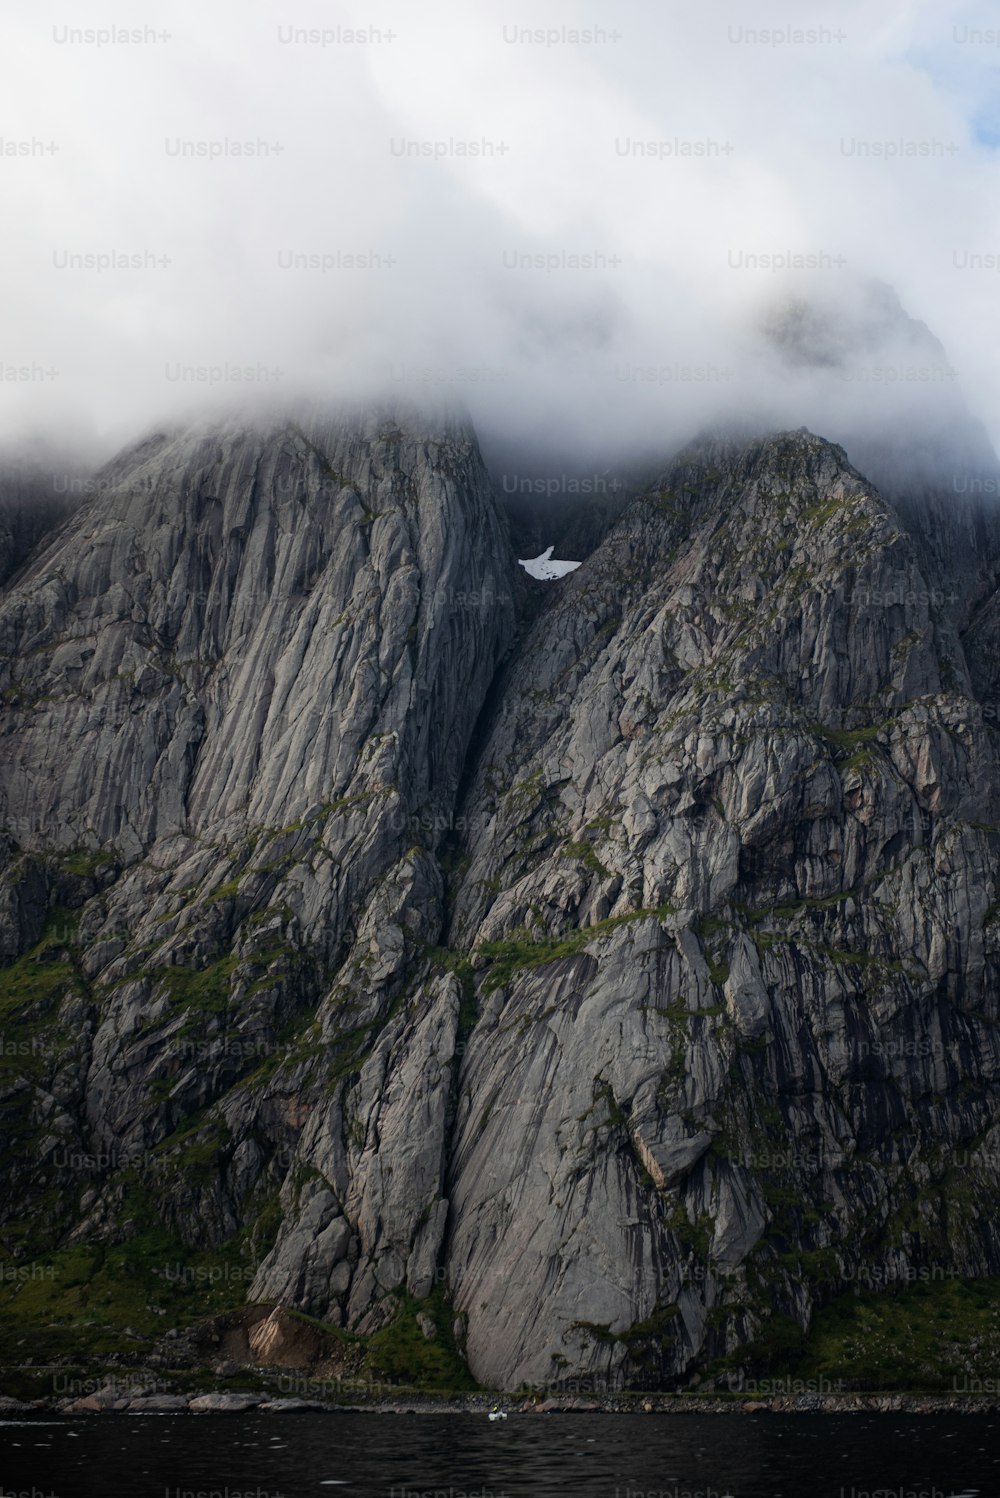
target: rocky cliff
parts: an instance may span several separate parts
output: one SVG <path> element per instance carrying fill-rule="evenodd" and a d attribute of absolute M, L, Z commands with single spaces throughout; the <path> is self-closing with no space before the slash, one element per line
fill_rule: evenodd
<path fill-rule="evenodd" d="M 482 1010 L 464 1066 L 448 1190 L 455 1222 L 448 1250 L 461 1306 L 469 1311 L 472 1364 L 507 1380 L 550 1378 L 561 1363 L 591 1372 L 684 1371 L 693 1360 L 768 1341 L 770 1309 L 804 1324 L 823 1288 L 934 1261 L 982 1275 L 996 1265 L 988 1199 L 996 1184 L 995 1091 L 997 1074 L 996 745 L 994 726 L 975 698 L 950 599 L 927 578 L 896 515 L 837 449 L 803 432 L 739 446 L 711 443 L 684 455 L 630 511 L 535 624 L 506 683 L 470 795 L 469 866 L 457 895 L 450 939 L 481 971 Z M 528 1316 L 500 1292 L 510 1243 Z M 946 1190 L 958 1151 L 964 1154 L 962 1203 Z"/>
<path fill-rule="evenodd" d="M 470 429 L 381 412 L 254 428 L 240 423 L 154 436 L 110 464 L 97 494 L 34 552 L 0 607 L 3 1022 L 3 1249 L 25 1261 L 169 1238 L 200 1264 L 227 1253 L 246 1278 L 239 1292 L 369 1338 L 412 1316 L 487 1384 L 663 1385 L 772 1357 L 845 1285 L 899 1283 L 921 1272 L 1000 1275 L 992 1208 L 1000 1182 L 999 789 L 995 677 L 997 524 L 983 503 L 929 538 L 922 517 L 945 513 L 949 497 L 928 487 L 909 513 L 880 494 L 838 447 L 806 431 L 695 443 L 602 528 L 583 566 L 557 584 L 526 584 Z M 954 583 L 970 534 L 980 542 L 974 582 Z"/>

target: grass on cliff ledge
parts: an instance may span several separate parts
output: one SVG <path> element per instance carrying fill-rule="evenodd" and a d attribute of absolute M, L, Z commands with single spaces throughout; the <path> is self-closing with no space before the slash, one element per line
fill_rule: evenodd
<path fill-rule="evenodd" d="M 0 1362 L 8 1366 L 51 1361 L 62 1357 L 87 1358 L 142 1351 L 172 1326 L 183 1327 L 205 1317 L 244 1305 L 251 1273 L 232 1245 L 215 1252 L 195 1253 L 163 1230 L 150 1229 L 118 1244 L 78 1243 L 26 1263 L 6 1264 L 0 1288 Z"/>
<path fill-rule="evenodd" d="M 0 1394 L 42 1398 L 59 1391 L 52 1369 L 71 1364 L 80 1369 L 96 1369 L 123 1357 L 131 1364 L 141 1365 L 168 1328 L 190 1329 L 218 1314 L 245 1311 L 252 1269 L 237 1254 L 235 1241 L 218 1252 L 193 1254 L 164 1232 L 148 1231 L 125 1243 L 109 1246 L 82 1242 L 26 1265 L 9 1266 L 0 1287 Z M 450 1393 L 472 1392 L 478 1389 L 454 1341 L 454 1314 L 443 1286 L 436 1287 L 424 1302 L 398 1291 L 393 1321 L 369 1336 L 356 1335 L 294 1312 L 294 1317 L 353 1348 L 361 1383 L 425 1392 Z M 220 1379 L 194 1367 L 177 1375 L 183 1387 L 218 1387 Z M 436 1334 L 428 1340 L 417 1321 L 418 1314 L 430 1318 Z M 251 1370 L 244 1370 L 237 1381 L 244 1387 Z"/>
<path fill-rule="evenodd" d="M 50 914 L 45 931 L 37 944 L 15 961 L 0 969 L 0 1016 L 5 1040 L 23 1039 L 46 1027 L 46 1023 L 58 1001 L 69 992 L 84 993 L 84 985 L 68 956 L 65 944 L 72 934 L 78 914 L 58 907 Z M 0 1055 L 18 1060 L 24 1059 L 21 1050 L 0 1046 Z"/>
<path fill-rule="evenodd" d="M 1000 1365 L 1000 1278 L 972 1280 L 929 1280 L 894 1293 L 844 1293 L 818 1311 L 808 1334 L 802 1339 L 797 1355 L 780 1359 L 781 1369 L 799 1379 L 842 1381 L 846 1389 L 863 1390 L 972 1393 L 997 1390 Z"/>
<path fill-rule="evenodd" d="M 560 936 L 547 936 L 538 941 L 525 927 L 505 939 L 482 943 L 474 949 L 473 956 L 487 959 L 491 964 L 481 987 L 484 995 L 507 985 L 518 970 L 542 965 L 577 954 L 586 946 L 622 926 L 650 917 L 663 920 L 677 913 L 674 906 L 666 904 L 653 908 L 644 908 L 606 919 L 586 927 L 573 928 Z"/>
<path fill-rule="evenodd" d="M 397 1292 L 399 1307 L 393 1321 L 367 1338 L 363 1372 L 372 1381 L 411 1387 L 422 1391 L 471 1392 L 478 1388 L 457 1348 L 453 1333 L 454 1313 L 444 1287 L 439 1284 L 425 1301 L 418 1301 L 404 1291 Z M 417 1321 L 418 1314 L 427 1315 L 434 1324 L 435 1335 L 431 1340 L 426 1338 Z"/>

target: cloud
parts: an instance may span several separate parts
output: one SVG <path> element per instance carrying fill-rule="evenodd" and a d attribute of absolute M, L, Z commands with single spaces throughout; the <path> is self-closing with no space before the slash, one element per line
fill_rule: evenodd
<path fill-rule="evenodd" d="M 951 0 L 854 0 L 689 6 L 673 0 L 627 0 L 604 9 L 572 0 L 367 5 L 176 0 L 116 16 L 24 2 L 10 16 L 1 68 L 5 315 L 0 420 L 13 437 L 59 436 L 107 451 L 147 425 L 236 400 L 343 399 L 381 394 L 456 398 L 505 439 L 606 451 L 662 447 L 709 422 L 734 416 L 847 429 L 856 418 L 906 420 L 962 395 L 1000 440 L 994 308 L 1000 283 L 1000 160 L 994 146 L 1000 54 L 992 5 Z M 846 352 L 847 372 L 778 362 L 758 331 L 776 306 L 813 301 L 850 326 L 869 276 L 894 286 L 906 310 L 934 329 L 943 350 L 913 349 L 898 329 L 884 346 Z"/>

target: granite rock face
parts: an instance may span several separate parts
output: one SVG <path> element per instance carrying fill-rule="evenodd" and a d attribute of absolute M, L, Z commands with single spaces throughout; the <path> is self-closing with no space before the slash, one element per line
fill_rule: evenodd
<path fill-rule="evenodd" d="M 822 1283 L 885 1282 L 936 1263 L 985 1274 L 997 1261 L 988 1195 L 998 1183 L 994 1126 L 997 1077 L 997 736 L 974 691 L 948 599 L 938 596 L 897 516 L 837 449 L 803 432 L 737 447 L 711 443 L 683 457 L 628 513 L 532 627 L 508 676 L 469 797 L 468 864 L 453 913 L 451 946 L 493 956 L 482 986 L 491 988 L 464 1062 L 448 1189 L 455 1223 L 447 1249 L 457 1305 L 468 1313 L 471 1366 L 487 1380 L 546 1382 L 562 1367 L 609 1379 L 684 1373 L 693 1360 L 766 1339 L 771 1310 L 805 1325 Z M 968 1152 L 970 1199 L 949 1198 L 948 1174 Z"/>
<path fill-rule="evenodd" d="M 190 1243 L 226 1240 L 289 1180 L 299 1137 L 321 1141 L 331 1190 L 300 1205 L 310 1242 L 294 1272 L 306 1286 L 318 1256 L 326 1297 L 364 1244 L 370 1210 L 374 1249 L 392 1260 L 424 1232 L 419 1202 L 407 1227 L 402 1176 L 381 1201 L 378 1136 L 353 1148 L 345 1099 L 357 1055 L 379 1036 L 383 1073 L 373 1052 L 349 1096 L 376 1121 L 389 1065 L 417 1066 L 417 1042 L 402 1015 L 403 988 L 416 957 L 442 930 L 443 879 L 433 852 L 450 827 L 468 742 L 499 659 L 513 634 L 513 557 L 472 433 L 457 423 L 422 432 L 387 414 L 258 430 L 239 424 L 149 438 L 103 473 L 97 494 L 21 574 L 0 609 L 4 713 L 0 737 L 0 822 L 4 827 L 0 929 L 12 1010 L 27 1062 L 4 1087 L 10 1220 L 23 1224 L 27 1205 L 41 1242 L 56 1221 L 81 1237 L 121 1234 L 122 1200 L 138 1179 L 167 1225 Z M 297 1204 L 269 1264 L 286 1262 L 296 1238 Z M 434 1014 L 425 1041 L 445 1048 L 447 1022 Z"/>
<path fill-rule="evenodd" d="M 904 518 L 834 445 L 806 431 L 695 444 L 599 531 L 582 567 L 556 584 L 526 584 L 470 429 L 381 411 L 368 416 L 155 435 L 111 464 L 98 493 L 32 556 L 1 601 L 0 940 L 6 971 L 2 1157 L 5 1246 L 127 1240 L 144 1211 L 194 1249 L 239 1240 L 252 1266 L 248 1297 L 375 1333 L 406 1303 L 449 1307 L 455 1342 L 483 1384 L 671 1384 L 723 1358 L 752 1361 L 841 1287 L 905 1282 L 924 1272 L 1000 1273 L 992 1206 L 1000 1181 L 1000 1047 L 995 571 L 985 564 L 961 594 L 952 579 L 961 538 L 928 544 L 919 523 L 933 496 Z M 991 557 L 1000 527 L 982 508 L 973 519 Z M 418 1327 L 431 1342 L 441 1321 L 419 1309 Z"/>

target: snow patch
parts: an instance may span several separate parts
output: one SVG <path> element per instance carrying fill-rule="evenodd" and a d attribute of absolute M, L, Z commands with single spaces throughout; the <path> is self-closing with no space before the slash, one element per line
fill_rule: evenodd
<path fill-rule="evenodd" d="M 551 558 L 554 547 L 550 546 L 536 558 L 524 560 L 519 559 L 519 563 L 531 577 L 541 580 L 553 580 L 564 576 L 579 567 L 581 563 L 577 561 L 553 561 Z"/>

